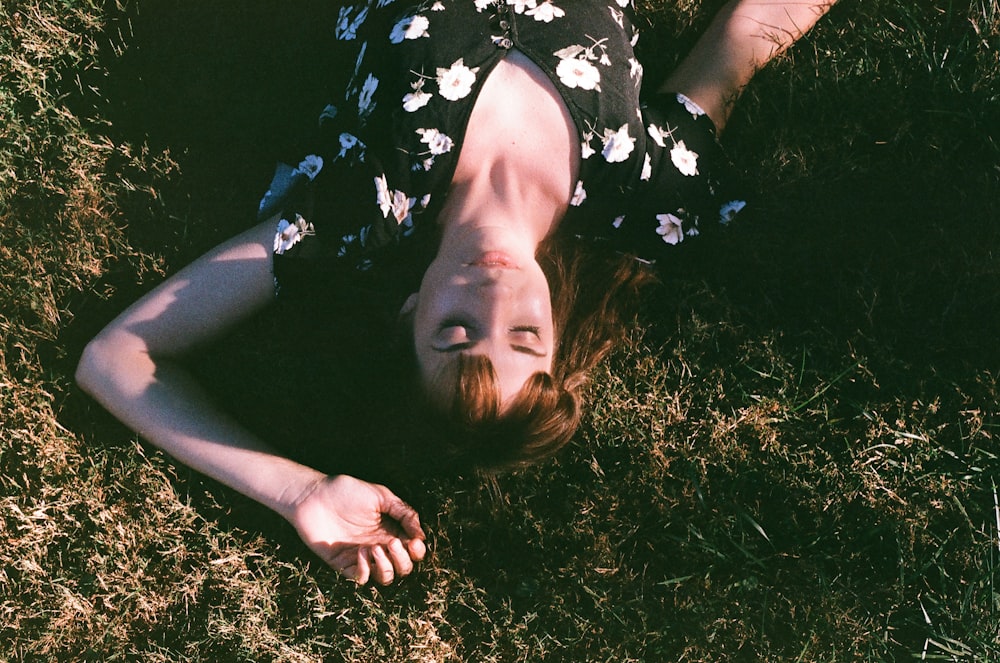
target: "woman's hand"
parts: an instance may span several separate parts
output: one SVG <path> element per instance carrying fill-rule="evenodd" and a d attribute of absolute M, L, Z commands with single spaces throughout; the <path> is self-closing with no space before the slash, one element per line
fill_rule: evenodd
<path fill-rule="evenodd" d="M 289 519 L 305 543 L 329 565 L 346 577 L 363 586 L 370 578 L 382 585 L 390 584 L 396 577 L 405 576 L 413 570 L 414 563 L 423 559 L 426 550 L 417 512 L 384 486 L 365 482 L 346 475 L 339 475 L 318 480 L 299 498 L 291 510 Z"/>

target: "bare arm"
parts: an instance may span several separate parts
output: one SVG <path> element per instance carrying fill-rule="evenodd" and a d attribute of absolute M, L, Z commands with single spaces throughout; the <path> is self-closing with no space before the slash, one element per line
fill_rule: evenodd
<path fill-rule="evenodd" d="M 662 91 L 681 92 L 701 106 L 721 132 L 740 93 L 756 72 L 800 38 L 835 4 L 836 0 L 733 0 L 720 11 L 691 52 L 661 86 Z"/>
<path fill-rule="evenodd" d="M 261 310 L 274 297 L 270 260 L 275 225 L 267 221 L 217 247 L 156 288 L 111 322 L 85 349 L 76 373 L 79 384 L 119 419 L 184 464 L 218 480 L 276 511 L 296 526 L 305 541 L 329 563 L 346 575 L 365 583 L 373 567 L 380 582 L 385 582 L 412 569 L 412 560 L 423 556 L 422 533 L 415 513 L 387 489 L 344 477 L 331 477 L 283 457 L 212 405 L 200 387 L 171 360 Z M 399 521 L 403 531 L 388 533 L 376 523 L 384 512 Z M 409 549 L 402 553 L 399 538 L 406 540 Z"/>

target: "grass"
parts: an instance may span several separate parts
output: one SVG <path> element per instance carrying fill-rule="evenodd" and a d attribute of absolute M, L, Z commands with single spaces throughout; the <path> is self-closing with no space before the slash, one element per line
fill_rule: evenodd
<path fill-rule="evenodd" d="M 325 46 L 336 10 L 323 3 L 113 3 L 25 0 L 0 5 L 0 605 L 0 660 L 818 661 L 997 660 L 1000 656 L 1000 517 L 997 505 L 1000 302 L 1000 7 L 995 0 L 844 0 L 808 39 L 760 75 L 741 102 L 727 135 L 727 148 L 758 194 L 753 217 L 711 245 L 690 246 L 669 266 L 627 343 L 594 378 L 592 411 L 576 440 L 555 462 L 485 483 L 473 477 L 418 478 L 398 487 L 420 509 L 435 551 L 419 572 L 394 588 L 354 588 L 320 565 L 276 515 L 170 461 L 114 422 L 72 386 L 72 368 L 85 341 L 138 294 L 249 220 L 276 153 L 324 100 L 315 75 L 337 61 Z M 215 390 L 280 441 L 293 435 L 267 415 L 276 393 L 299 378 L 258 369 L 283 328 L 266 316 L 206 354 Z M 667 70 L 697 35 L 720 1 L 649 2 L 652 32 L 644 42 Z"/>

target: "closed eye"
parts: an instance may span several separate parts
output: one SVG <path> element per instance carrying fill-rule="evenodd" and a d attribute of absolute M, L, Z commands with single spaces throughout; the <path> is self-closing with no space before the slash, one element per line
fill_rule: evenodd
<path fill-rule="evenodd" d="M 436 351 L 444 353 L 455 353 L 470 349 L 476 345 L 477 341 L 466 341 L 457 343 L 440 346 L 434 345 L 431 347 Z"/>
<path fill-rule="evenodd" d="M 440 325 L 437 336 L 437 342 L 430 346 L 436 351 L 444 353 L 455 353 L 473 349 L 479 342 L 476 332 L 476 328 L 463 319 L 446 319 Z M 518 325 L 508 328 L 508 333 L 517 335 L 516 340 L 510 341 L 510 347 L 517 352 L 540 357 L 547 357 L 547 351 L 541 346 L 540 327 L 529 325 Z"/>
<path fill-rule="evenodd" d="M 443 330 L 450 327 L 455 327 L 464 328 L 470 330 L 474 330 L 475 326 L 467 320 L 463 318 L 447 318 L 440 323 L 439 327 L 439 331 Z"/>
<path fill-rule="evenodd" d="M 510 329 L 511 332 L 523 332 L 530 333 L 536 336 L 539 336 L 540 327 L 536 326 L 515 326 Z"/>
<path fill-rule="evenodd" d="M 540 328 L 536 326 L 524 325 L 510 327 L 510 334 L 517 334 L 519 340 L 522 339 L 528 343 L 522 342 L 512 342 L 511 347 L 515 351 L 540 357 L 548 356 L 541 346 Z"/>

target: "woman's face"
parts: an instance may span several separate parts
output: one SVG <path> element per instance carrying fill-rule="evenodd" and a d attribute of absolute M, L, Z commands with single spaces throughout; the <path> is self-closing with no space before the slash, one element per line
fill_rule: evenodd
<path fill-rule="evenodd" d="M 534 372 L 551 372 L 554 340 L 551 300 L 546 278 L 533 256 L 494 250 L 476 250 L 457 256 L 438 256 L 429 267 L 422 280 L 419 292 L 411 296 L 405 308 L 412 312 L 415 349 L 423 385 L 435 401 L 435 390 L 453 383 L 459 354 L 484 355 L 490 359 L 498 378 L 502 404 L 507 404 Z"/>

